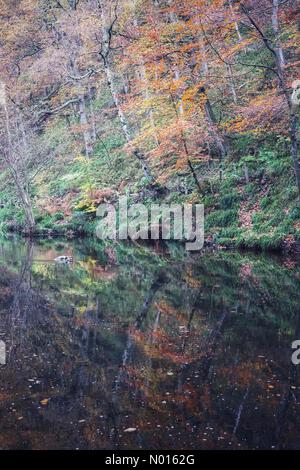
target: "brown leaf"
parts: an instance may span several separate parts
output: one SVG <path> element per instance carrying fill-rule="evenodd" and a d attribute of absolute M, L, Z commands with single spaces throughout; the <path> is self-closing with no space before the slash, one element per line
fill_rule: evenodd
<path fill-rule="evenodd" d="M 40 399 L 40 404 L 43 405 L 47 405 L 50 399 L 51 398 L 46 398 L 41 400 Z"/>

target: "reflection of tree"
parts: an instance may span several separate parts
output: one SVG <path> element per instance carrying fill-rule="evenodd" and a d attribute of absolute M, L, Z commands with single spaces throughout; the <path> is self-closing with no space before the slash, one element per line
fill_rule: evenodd
<path fill-rule="evenodd" d="M 112 423 L 112 430 L 109 436 L 116 438 L 119 432 L 119 427 L 117 418 L 120 412 L 118 410 L 118 393 L 123 380 L 130 380 L 128 371 L 126 368 L 131 356 L 131 351 L 134 345 L 134 340 L 132 335 L 132 331 L 140 330 L 153 304 L 156 295 L 159 289 L 163 286 L 166 281 L 165 275 L 161 270 L 155 277 L 147 293 L 141 308 L 138 312 L 132 326 L 129 329 L 126 344 L 122 356 L 122 362 L 113 387 L 112 396 L 112 401 L 109 414 L 108 415 L 108 420 L 110 419 Z M 109 420 L 108 425 L 109 427 Z"/>
<path fill-rule="evenodd" d="M 275 436 L 276 448 L 279 449 L 285 448 L 285 439 L 287 434 L 289 434 L 285 432 L 286 425 L 289 420 L 287 420 L 289 410 L 291 406 L 291 402 L 293 401 L 297 403 L 297 399 L 294 392 L 295 384 L 299 383 L 299 376 L 297 367 L 293 365 L 290 358 L 290 364 L 287 369 L 287 373 L 286 382 L 280 402 L 278 407 L 275 413 L 275 421 L 276 425 L 275 432 Z M 296 325 L 295 329 L 294 338 L 300 338 L 300 312 L 298 309 L 298 316 Z M 286 352 L 287 360 L 291 354 L 290 347 Z"/>
<path fill-rule="evenodd" d="M 14 345 L 17 340 L 16 336 L 18 333 L 18 342 L 21 346 L 23 334 L 22 333 L 25 328 L 26 330 L 27 322 L 27 318 L 31 311 L 32 300 L 31 271 L 33 252 L 33 242 L 28 238 L 26 245 L 26 250 L 24 258 L 22 259 L 18 274 L 11 284 L 12 296 L 12 301 L 10 311 L 8 317 L 9 324 L 7 326 L 10 332 L 10 346 L 8 356 L 9 357 Z"/>
<path fill-rule="evenodd" d="M 216 436 L 204 439 L 205 446 L 224 447 L 230 438 L 234 446 L 241 445 L 250 426 L 256 427 L 258 423 L 268 423 L 270 430 L 265 441 L 259 442 L 252 437 L 253 446 L 270 447 L 275 442 L 272 437 L 274 405 L 282 400 L 285 404 L 279 408 L 285 411 L 287 403 L 284 393 L 281 399 L 270 384 L 270 379 L 283 359 L 272 345 L 277 344 L 278 317 L 282 317 L 283 325 L 286 321 L 286 310 L 281 308 L 297 300 L 286 293 L 279 297 L 279 305 L 269 301 L 276 296 L 276 287 L 279 282 L 277 269 L 266 277 L 258 276 L 254 283 L 235 276 L 239 268 L 233 264 L 225 264 L 226 274 L 222 285 L 219 273 L 222 266 L 219 262 L 215 269 L 211 264 L 208 272 L 194 273 L 195 280 L 189 279 L 190 290 L 185 292 L 186 298 L 192 300 L 187 303 L 183 299 L 179 300 L 172 284 L 172 292 L 168 292 L 168 298 L 174 300 L 186 308 L 176 308 L 161 299 L 158 305 L 159 325 L 155 317 L 155 329 L 144 331 L 136 331 L 134 341 L 143 352 L 145 357 L 143 363 L 139 360 L 136 365 L 130 364 L 131 379 L 150 408 L 159 413 L 159 422 L 168 429 L 166 422 L 166 412 L 171 409 L 172 422 L 188 422 L 195 435 L 195 442 L 202 442 L 201 433 L 211 426 Z M 256 404 L 257 395 L 266 416 L 257 422 L 251 411 Z M 179 292 L 184 290 L 176 272 L 176 286 Z M 194 295 L 201 284 L 205 286 L 204 295 Z M 280 421 L 287 423 L 287 413 L 280 411 Z M 276 372 L 281 378 L 288 387 L 286 373 Z M 270 353 L 277 359 L 272 362 L 264 360 Z M 173 393 L 169 394 L 167 401 L 164 391 L 173 387 Z M 289 322 L 293 322 L 294 312 L 291 307 Z M 208 312 L 205 322 L 198 320 Z M 168 369 L 172 371 L 170 379 L 166 373 Z M 201 269 L 206 268 L 203 262 Z M 265 291 L 265 280 L 268 287 Z M 274 277 L 274 285 L 270 280 Z M 259 267 L 266 268 L 262 263 Z M 149 361 L 149 356 L 155 360 Z M 259 297 L 261 303 L 256 302 Z"/>
<path fill-rule="evenodd" d="M 290 366 L 290 339 L 300 334 L 297 310 L 300 301 L 296 278 L 271 260 L 233 255 L 204 256 L 199 260 L 168 264 L 168 282 L 158 273 L 160 259 L 139 258 L 136 252 L 121 261 L 116 274 L 110 279 L 99 279 L 88 269 L 84 259 L 69 269 L 57 269 L 53 263 L 35 263 L 36 250 L 28 243 L 20 248 L 1 247 L 1 262 L 10 268 L 0 269 L 0 310 L 6 337 L 12 336 L 10 367 L 1 371 L 3 388 L 0 394 L 0 420 L 8 425 L 0 437 L 0 446 L 4 448 L 14 445 L 38 448 L 60 447 L 99 448 L 135 448 L 140 445 L 155 448 L 224 448 L 233 447 L 286 448 L 290 442 L 298 443 L 297 437 L 293 437 L 298 425 L 299 381 L 295 367 Z M 241 265 L 251 265 L 251 270 L 243 270 L 240 277 Z M 123 431 L 132 427 L 138 430 L 129 434 Z M 39 404 L 44 398 L 49 399 L 46 405 Z M 285 282 L 285 289 L 277 290 Z M 13 401 L 16 412 L 11 411 Z"/>

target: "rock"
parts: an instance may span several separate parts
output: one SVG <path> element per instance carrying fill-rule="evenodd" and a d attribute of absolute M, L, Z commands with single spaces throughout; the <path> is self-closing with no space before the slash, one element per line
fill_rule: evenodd
<path fill-rule="evenodd" d="M 55 259 L 54 261 L 58 263 L 67 264 L 73 263 L 73 258 L 69 256 L 60 256 L 56 258 Z"/>

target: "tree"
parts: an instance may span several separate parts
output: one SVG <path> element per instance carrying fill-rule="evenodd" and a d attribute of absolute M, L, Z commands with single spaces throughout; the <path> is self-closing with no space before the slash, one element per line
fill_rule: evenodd
<path fill-rule="evenodd" d="M 29 232 L 33 231 L 35 226 L 35 222 L 30 194 L 30 184 L 27 169 L 30 164 L 31 156 L 31 152 L 23 126 L 23 122 L 12 121 L 8 109 L 5 86 L 2 82 L 0 93 L 1 102 L 0 103 L 3 108 L 6 134 L 1 136 L 3 143 L 4 153 L 3 157 L 14 181 L 15 187 L 25 214 L 26 222 Z"/>
<path fill-rule="evenodd" d="M 99 53 L 102 60 L 107 80 L 107 84 L 110 90 L 119 118 L 123 133 L 127 143 L 130 147 L 133 154 L 140 164 L 146 178 L 151 180 L 152 176 L 150 168 L 143 154 L 140 149 L 132 144 L 132 132 L 128 121 L 122 108 L 119 98 L 114 75 L 112 68 L 111 58 L 112 46 L 112 41 L 115 23 L 118 21 L 118 0 L 115 2 L 113 10 L 110 2 L 106 2 L 103 0 L 99 0 L 98 4 L 100 12 L 102 24 L 102 34 L 101 49 Z"/>
<path fill-rule="evenodd" d="M 297 132 L 298 119 L 296 111 L 293 105 L 291 97 L 292 93 L 287 84 L 288 80 L 285 65 L 286 65 L 281 40 L 281 34 L 279 22 L 279 9 L 282 5 L 283 2 L 279 0 L 272 0 L 271 17 L 271 21 L 273 32 L 273 41 L 269 39 L 267 33 L 264 32 L 252 15 L 251 10 L 257 8 L 255 4 L 252 8 L 248 8 L 241 2 L 241 9 L 255 30 L 267 50 L 271 53 L 274 58 L 275 65 L 273 70 L 277 77 L 280 90 L 285 99 L 288 116 L 289 133 L 291 144 L 291 154 L 299 195 L 300 198 L 300 169 Z"/>

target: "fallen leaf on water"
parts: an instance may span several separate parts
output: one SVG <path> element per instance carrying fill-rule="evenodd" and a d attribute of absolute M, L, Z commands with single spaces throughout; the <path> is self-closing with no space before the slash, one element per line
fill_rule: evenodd
<path fill-rule="evenodd" d="M 47 405 L 50 399 L 51 398 L 46 398 L 41 400 L 40 399 L 40 404 L 43 405 Z"/>
<path fill-rule="evenodd" d="M 123 431 L 125 432 L 133 432 L 137 430 L 137 428 L 128 428 Z"/>

